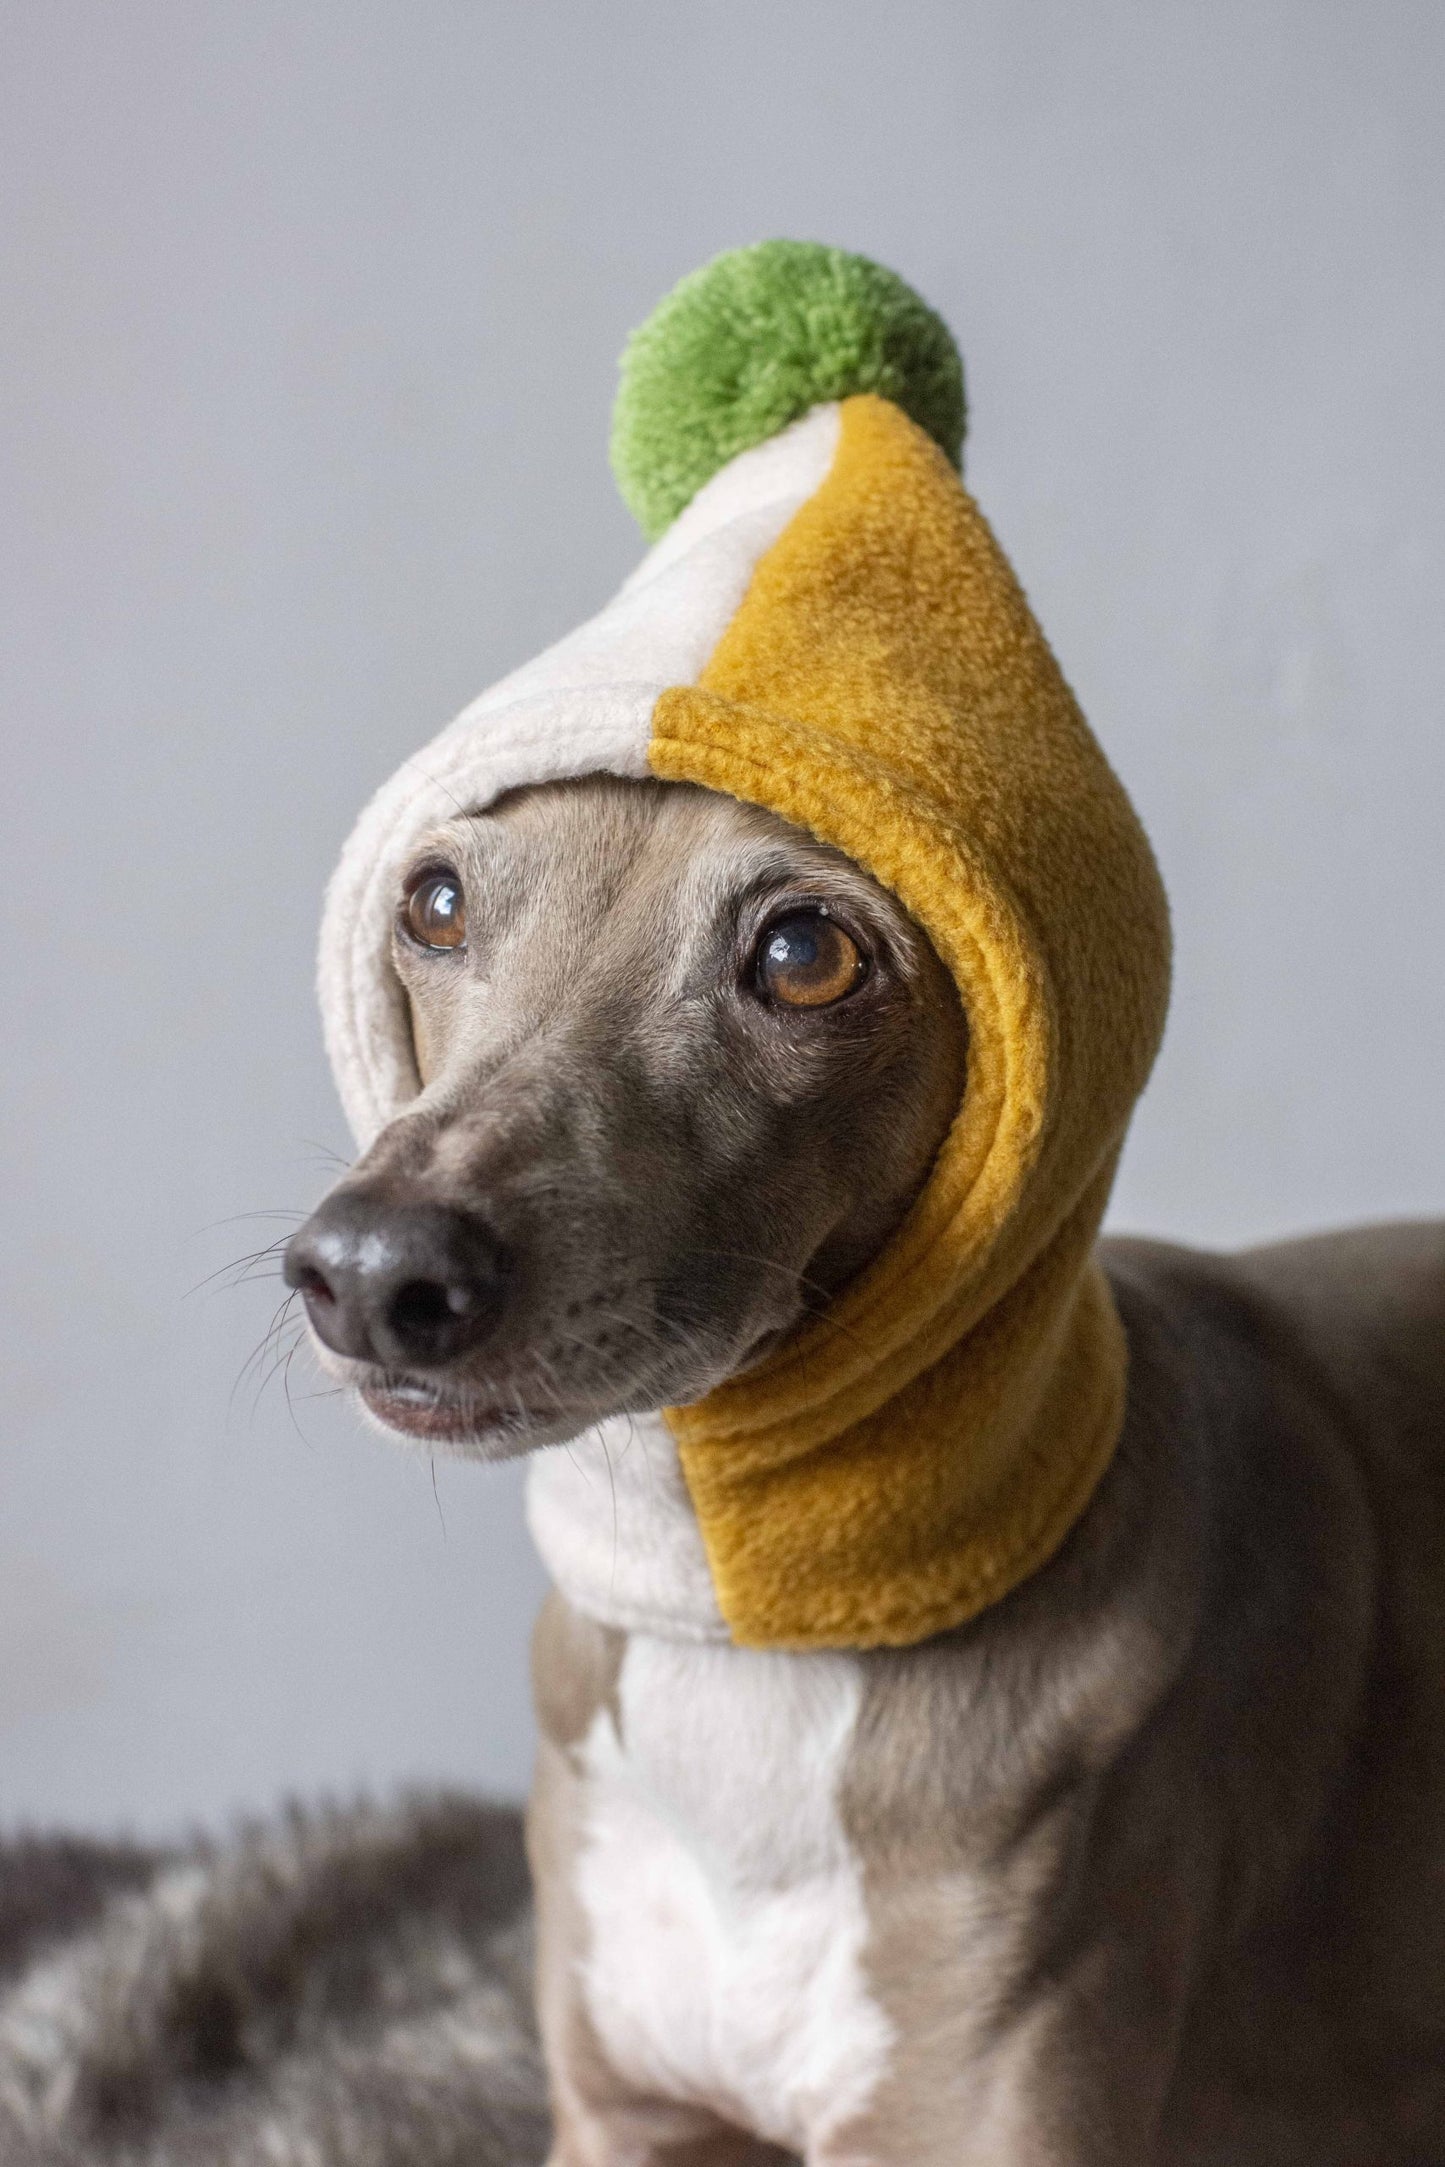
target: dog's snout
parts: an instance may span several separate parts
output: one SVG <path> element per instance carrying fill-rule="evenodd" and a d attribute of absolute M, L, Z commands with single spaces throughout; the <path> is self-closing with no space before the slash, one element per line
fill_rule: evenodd
<path fill-rule="evenodd" d="M 286 1284 L 301 1293 L 313 1327 L 325 1345 L 343 1356 L 400 1368 L 441 1369 L 477 1346 L 492 1332 L 503 1303 L 503 1270 L 499 1244 L 477 1217 L 439 1204 L 391 1201 L 362 1191 L 340 1191 L 327 1198 L 287 1246 L 284 1271 Z"/>

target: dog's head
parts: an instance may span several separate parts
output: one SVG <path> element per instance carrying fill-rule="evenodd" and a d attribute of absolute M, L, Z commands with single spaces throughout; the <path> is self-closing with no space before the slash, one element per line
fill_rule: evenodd
<path fill-rule="evenodd" d="M 731 1630 L 766 1645 L 854 1642 L 941 1629 L 1036 1561 L 1106 1464 L 1124 1407 L 1121 1330 L 1089 1253 L 1130 1112 L 1158 1045 L 1169 979 L 1167 911 L 1149 848 L 987 525 L 955 472 L 963 429 L 962 365 L 947 329 L 892 273 L 834 250 L 778 242 L 726 256 L 678 288 L 628 347 L 612 436 L 619 481 L 656 546 L 600 616 L 485 694 L 382 787 L 348 842 L 326 903 L 320 981 L 330 1054 L 364 1157 L 292 1246 L 288 1270 L 330 1352 L 388 1425 L 492 1453 L 563 1438 L 610 1413 L 664 1406 Z"/>
<path fill-rule="evenodd" d="M 825 1303 L 878 1249 L 917 1191 L 962 1095 L 965 1033 L 958 995 L 927 940 L 893 897 L 848 860 L 770 814 L 694 786 L 595 777 L 524 789 L 422 838 L 395 882 L 391 961 L 407 997 L 422 1092 L 382 1133 L 291 1242 L 286 1263 L 328 1361 L 387 1427 L 459 1449 L 497 1455 L 567 1438 L 611 1414 L 697 1400 Z"/>

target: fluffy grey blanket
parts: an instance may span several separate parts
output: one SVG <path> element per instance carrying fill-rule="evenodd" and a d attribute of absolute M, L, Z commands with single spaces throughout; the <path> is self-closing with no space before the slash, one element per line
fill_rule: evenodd
<path fill-rule="evenodd" d="M 532 2167 L 548 2149 L 542 2078 L 530 2006 L 529 1898 L 518 1816 L 509 1810 L 442 1796 L 396 1806 L 290 1815 L 225 1843 L 163 1853 L 74 1841 L 25 1837 L 0 1846 L 0 2167 L 422 2167 Z"/>

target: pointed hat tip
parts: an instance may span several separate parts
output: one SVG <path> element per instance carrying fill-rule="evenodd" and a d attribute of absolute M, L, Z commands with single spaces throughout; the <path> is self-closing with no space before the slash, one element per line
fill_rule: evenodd
<path fill-rule="evenodd" d="M 681 280 L 631 337 L 623 355 L 612 428 L 611 458 L 619 489 L 650 541 L 660 535 L 709 478 L 733 457 L 774 435 L 815 405 L 868 391 L 892 399 L 959 464 L 965 424 L 964 376 L 958 349 L 944 322 L 898 275 L 865 257 L 815 243 L 775 239 L 727 252 Z"/>

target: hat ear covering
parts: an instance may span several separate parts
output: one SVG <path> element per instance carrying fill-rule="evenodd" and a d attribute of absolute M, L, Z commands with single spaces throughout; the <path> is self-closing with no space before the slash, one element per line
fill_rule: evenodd
<path fill-rule="evenodd" d="M 898 275 L 865 257 L 815 243 L 775 239 L 725 253 L 681 281 L 632 336 L 624 352 L 612 426 L 611 458 L 619 489 L 649 540 L 656 540 L 710 478 L 740 453 L 760 444 L 818 405 L 873 391 L 902 409 L 959 466 L 965 426 L 964 382 L 960 354 L 945 324 Z"/>

